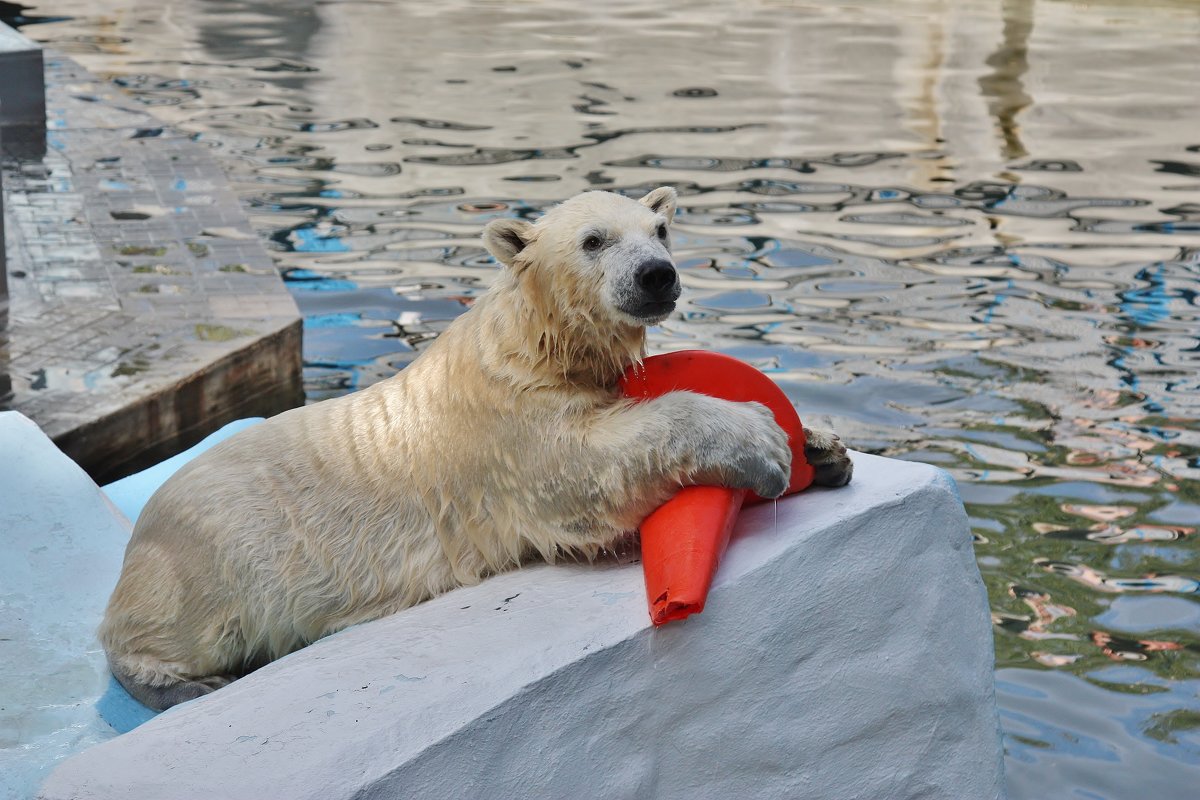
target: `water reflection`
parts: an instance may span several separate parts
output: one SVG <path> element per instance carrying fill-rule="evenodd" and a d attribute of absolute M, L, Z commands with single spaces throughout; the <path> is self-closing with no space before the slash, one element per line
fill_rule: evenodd
<path fill-rule="evenodd" d="M 1198 747 L 1190 723 L 1200 669 L 1196 543 L 1200 517 L 1200 309 L 1200 190 L 1195 96 L 1200 9 L 1185 3 L 942 2 L 775 4 L 541 4 L 535 7 L 447 2 L 436 6 L 168 1 L 170 29 L 131 0 L 103 0 L 106 16 L 78 0 L 54 5 L 78 19 L 29 31 L 84 59 L 222 158 L 306 316 L 306 388 L 314 400 L 368 385 L 404 366 L 485 288 L 496 270 L 477 236 L 495 216 L 537 217 L 548 205 L 585 188 L 603 188 L 636 196 L 667 182 L 681 195 L 675 242 L 685 293 L 677 314 L 650 333 L 655 350 L 706 346 L 746 359 L 774 375 L 808 418 L 828 417 L 858 449 L 938 464 L 960 481 L 993 611 L 1013 797 L 1124 796 L 1185 785 Z"/>
<path fill-rule="evenodd" d="M 278 87 L 290 90 L 303 90 L 311 73 L 317 70 L 304 63 L 322 23 L 314 0 L 201 0 L 197 14 L 188 17 L 196 22 L 195 41 L 203 50 L 203 65 L 242 61 L 241 65 L 255 71 L 272 73 L 271 82 Z"/>
<path fill-rule="evenodd" d="M 1034 0 L 1002 0 L 1003 36 L 998 48 L 987 58 L 986 63 L 993 71 L 977 80 L 982 94 L 987 99 L 989 112 L 996 121 L 1003 140 L 1002 153 L 1005 159 L 1021 158 L 1028 154 L 1021 140 L 1019 126 L 1016 120 L 1017 115 L 1031 104 L 1032 98 L 1025 92 L 1022 80 L 1028 70 L 1028 46 L 1033 27 Z"/>

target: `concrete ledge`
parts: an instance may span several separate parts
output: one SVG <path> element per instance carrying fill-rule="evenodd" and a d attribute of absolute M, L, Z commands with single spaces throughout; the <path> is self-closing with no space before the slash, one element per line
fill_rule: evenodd
<path fill-rule="evenodd" d="M 40 46 L 7 25 L 0 22 L 0 124 L 5 146 L 9 151 L 23 156 L 36 155 L 44 151 L 46 110 L 42 50 Z"/>
<path fill-rule="evenodd" d="M 342 632 L 64 762 L 43 785 L 42 798 L 358 798 L 440 797 L 771 798 L 996 798 L 1004 796 L 999 734 L 993 696 L 992 643 L 989 616 L 961 504 L 947 475 L 928 466 L 858 455 L 855 485 L 837 491 L 811 491 L 785 501 L 745 512 L 704 614 L 659 630 L 649 629 L 639 565 L 543 565 L 499 576 L 386 619 Z"/>
<path fill-rule="evenodd" d="M 298 319 L 274 331 L 265 332 L 240 349 L 214 349 L 207 363 L 197 359 L 190 374 L 176 374 L 174 382 L 142 382 L 135 402 L 117 403 L 94 402 L 90 415 L 47 420 L 48 432 L 55 432 L 54 443 L 75 461 L 86 466 L 97 482 L 110 481 L 151 466 L 196 443 L 223 423 L 251 416 L 270 416 L 302 403 L 301 369 L 302 327 Z M 181 373 L 179 362 L 170 365 Z"/>
<path fill-rule="evenodd" d="M 4 217 L 3 200 L 4 196 L 3 171 L 0 169 L 0 409 L 6 409 L 12 397 L 12 386 L 9 374 L 9 364 L 10 358 L 8 342 L 8 330 L 9 302 L 7 282 L 7 249 L 4 225 Z M 0 152 L 2 152 L 3 140 L 3 131 L 0 129 Z"/>

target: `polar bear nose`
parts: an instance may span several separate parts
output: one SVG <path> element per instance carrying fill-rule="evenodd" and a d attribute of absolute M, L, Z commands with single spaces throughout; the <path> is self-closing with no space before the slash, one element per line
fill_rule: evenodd
<path fill-rule="evenodd" d="M 661 259 L 654 259 L 642 263 L 636 270 L 635 279 L 637 286 L 648 295 L 658 298 L 670 295 L 675 288 L 677 279 L 675 267 L 668 261 Z"/>

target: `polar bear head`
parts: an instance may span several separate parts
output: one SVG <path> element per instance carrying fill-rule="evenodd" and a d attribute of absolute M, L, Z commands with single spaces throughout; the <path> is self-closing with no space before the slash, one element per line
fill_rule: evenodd
<path fill-rule="evenodd" d="M 676 191 L 669 187 L 659 187 L 636 201 L 614 193 L 599 191 L 584 192 L 549 210 L 534 223 L 512 219 L 493 220 L 484 231 L 484 243 L 491 254 L 509 269 L 520 289 L 550 325 L 585 328 L 590 334 L 604 334 L 615 329 L 634 327 L 640 329 L 661 322 L 673 311 L 680 292 L 679 278 L 670 253 L 669 228 L 676 209 Z"/>

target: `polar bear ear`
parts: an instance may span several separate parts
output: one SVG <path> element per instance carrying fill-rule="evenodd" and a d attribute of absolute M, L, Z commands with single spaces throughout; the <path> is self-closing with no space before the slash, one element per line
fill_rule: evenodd
<path fill-rule="evenodd" d="M 531 224 L 522 220 L 504 218 L 494 220 L 487 225 L 483 233 L 483 240 L 486 248 L 495 259 L 506 266 L 512 266 L 514 258 L 529 244 Z"/>
<path fill-rule="evenodd" d="M 663 214 L 666 218 L 668 223 L 672 222 L 677 204 L 677 195 L 674 188 L 667 186 L 663 186 L 652 191 L 640 199 L 641 203 L 657 213 Z"/>

